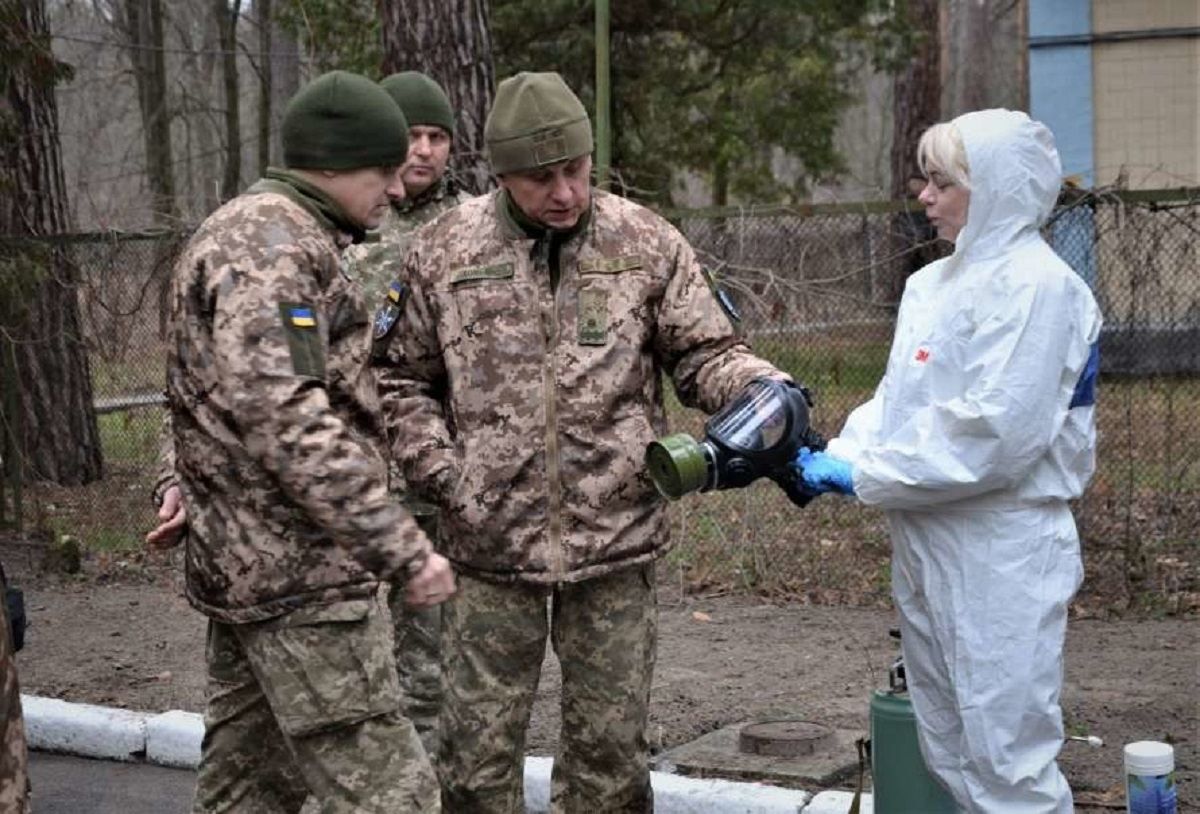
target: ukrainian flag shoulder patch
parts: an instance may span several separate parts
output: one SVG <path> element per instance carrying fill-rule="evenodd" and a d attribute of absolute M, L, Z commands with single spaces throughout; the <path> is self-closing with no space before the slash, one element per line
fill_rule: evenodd
<path fill-rule="evenodd" d="M 325 374 L 325 365 L 323 341 L 318 326 L 316 311 L 313 306 L 301 303 L 288 303 L 280 302 L 279 308 L 282 324 L 293 366 L 293 370 L 297 375 L 323 378 Z"/>
<path fill-rule="evenodd" d="M 317 326 L 316 319 L 314 311 L 311 307 L 302 305 L 287 305 L 290 324 L 295 327 L 308 328 Z"/>
<path fill-rule="evenodd" d="M 387 297 L 392 303 L 399 303 L 404 295 L 405 288 L 402 282 L 394 281 L 388 286 Z"/>

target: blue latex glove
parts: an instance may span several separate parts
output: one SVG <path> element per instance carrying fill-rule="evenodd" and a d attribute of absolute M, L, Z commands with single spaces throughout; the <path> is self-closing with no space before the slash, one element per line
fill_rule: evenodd
<path fill-rule="evenodd" d="M 822 493 L 832 491 L 854 496 L 853 475 L 853 467 L 847 462 L 821 451 L 814 452 L 807 447 L 802 447 L 798 452 L 793 462 L 799 468 L 804 485 L 811 490 Z"/>

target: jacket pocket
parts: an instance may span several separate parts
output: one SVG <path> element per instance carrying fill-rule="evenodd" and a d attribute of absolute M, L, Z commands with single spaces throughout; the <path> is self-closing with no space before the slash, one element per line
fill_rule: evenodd
<path fill-rule="evenodd" d="M 562 427 L 561 457 L 563 462 L 562 481 L 566 505 L 577 508 L 584 525 L 605 525 L 609 518 L 616 518 L 619 525 L 629 521 L 626 513 L 636 514 L 657 502 L 655 491 L 644 466 L 644 451 L 655 436 L 645 411 L 640 404 L 618 411 L 608 422 L 580 423 Z"/>
<path fill-rule="evenodd" d="M 460 328 L 470 339 L 480 338 L 481 332 L 496 330 L 501 324 L 511 320 L 530 305 L 529 298 L 531 292 L 529 286 L 509 280 L 474 280 L 454 285 L 442 293 L 454 315 L 452 326 Z"/>
<path fill-rule="evenodd" d="M 503 569 L 518 566 L 525 539 L 540 525 L 546 506 L 546 487 L 543 475 L 544 455 L 539 444 L 530 449 L 523 437 L 477 431 L 465 438 L 461 475 L 447 504 L 448 523 L 454 528 L 454 553 L 479 567 Z"/>
<path fill-rule="evenodd" d="M 579 346 L 589 359 L 609 358 L 613 354 L 641 350 L 652 333 L 652 303 L 660 298 L 661 292 L 656 280 L 638 266 L 607 273 L 581 271 L 574 292 L 560 298 L 563 338 Z"/>
<path fill-rule="evenodd" d="M 494 391 L 505 385 L 505 379 L 514 377 L 514 365 L 534 364 L 545 345 L 541 332 L 539 312 L 532 286 L 507 280 L 474 281 L 438 291 L 436 295 L 443 318 L 438 330 L 438 339 L 443 349 L 451 378 L 460 380 L 456 385 L 462 393 L 478 394 L 485 399 Z"/>

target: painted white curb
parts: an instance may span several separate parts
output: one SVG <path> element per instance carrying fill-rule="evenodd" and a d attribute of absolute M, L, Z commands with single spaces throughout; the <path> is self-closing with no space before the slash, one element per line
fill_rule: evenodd
<path fill-rule="evenodd" d="M 653 772 L 652 777 L 656 814 L 777 814 L 795 814 L 803 810 L 811 794 L 800 790 L 787 789 L 760 784 L 713 779 L 703 779 Z"/>
<path fill-rule="evenodd" d="M 202 715 L 178 710 L 157 714 L 136 712 L 27 695 L 21 696 L 28 742 L 31 749 L 126 761 L 145 759 L 156 764 L 181 768 L 195 768 L 199 762 L 204 728 Z M 853 795 L 847 792 L 822 792 L 813 797 L 807 792 L 752 783 L 692 778 L 660 772 L 651 772 L 656 814 L 846 814 Z M 524 772 L 526 812 L 544 814 L 550 808 L 550 779 L 553 759 L 548 757 L 526 757 Z M 863 795 L 862 814 L 873 813 L 870 795 Z"/>
<path fill-rule="evenodd" d="M 844 791 L 825 791 L 817 794 L 803 811 L 803 814 L 846 814 L 853 799 L 853 793 Z M 861 798 L 860 807 L 861 814 L 873 814 L 873 799 L 871 793 L 864 793 Z"/>
<path fill-rule="evenodd" d="M 23 695 L 21 699 L 27 740 L 30 748 L 124 761 L 138 760 L 145 754 L 145 715 L 119 709 L 65 702 L 55 699 Z"/>
<path fill-rule="evenodd" d="M 810 796 L 807 792 L 758 784 L 711 779 L 699 779 L 659 772 L 651 772 L 655 814 L 796 814 L 804 810 Z M 550 781 L 553 759 L 549 757 L 526 757 L 524 775 L 525 809 L 528 814 L 546 814 L 550 809 Z"/>
<path fill-rule="evenodd" d="M 205 730 L 202 715 L 178 710 L 172 710 L 165 713 L 149 717 L 146 723 L 146 759 L 156 764 L 180 768 L 194 768 L 198 766 L 201 754 L 201 744 Z"/>

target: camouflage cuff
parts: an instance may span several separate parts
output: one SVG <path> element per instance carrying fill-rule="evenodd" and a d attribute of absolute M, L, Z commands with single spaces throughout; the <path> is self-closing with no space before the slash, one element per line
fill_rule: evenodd
<path fill-rule="evenodd" d="M 176 487 L 179 485 L 177 479 L 173 473 L 165 473 L 159 476 L 152 489 L 151 496 L 152 502 L 156 509 L 161 507 L 165 498 L 165 493 L 172 487 Z"/>
<path fill-rule="evenodd" d="M 438 470 L 431 480 L 432 488 L 431 496 L 439 506 L 446 506 L 453 493 L 459 478 L 459 468 L 452 464 L 445 466 Z"/>
<path fill-rule="evenodd" d="M 405 580 L 411 579 L 421 572 L 428 560 L 432 549 L 428 549 L 420 552 L 406 563 L 404 568 Z"/>

